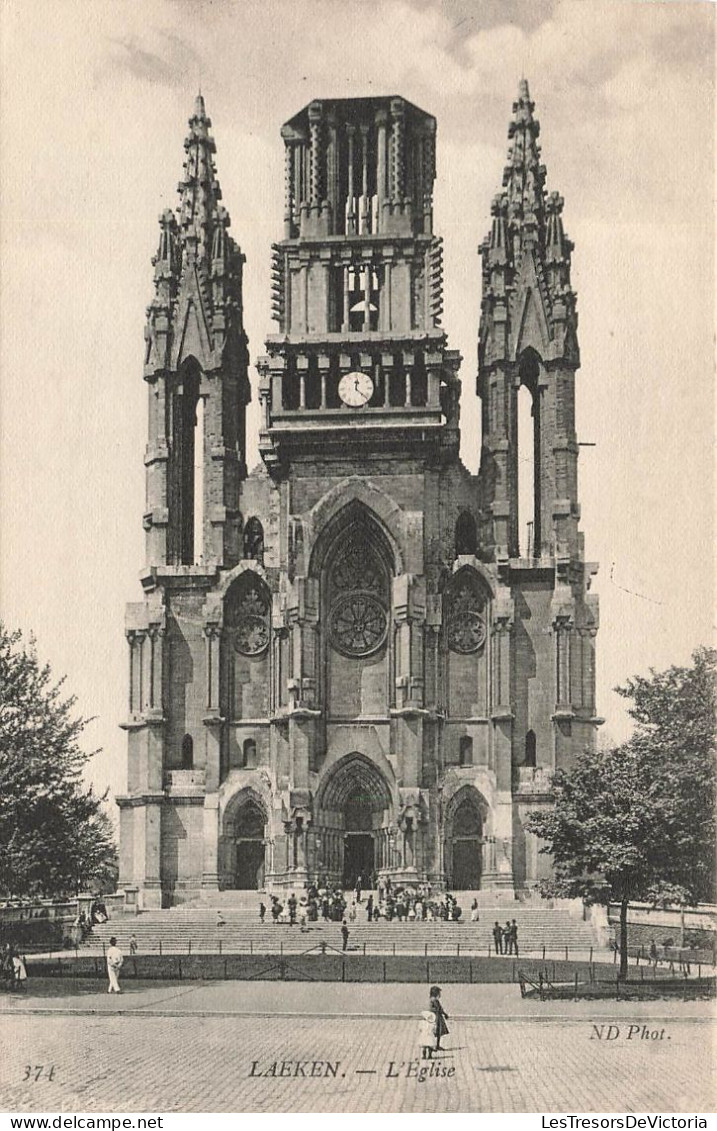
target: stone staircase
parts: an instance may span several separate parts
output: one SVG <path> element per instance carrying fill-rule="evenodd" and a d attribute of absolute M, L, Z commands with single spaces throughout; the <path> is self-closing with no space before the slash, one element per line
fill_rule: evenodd
<path fill-rule="evenodd" d="M 213 904 L 182 905 L 168 910 L 142 913 L 134 917 L 121 916 L 95 928 L 82 948 L 96 950 L 106 946 L 111 935 L 116 935 L 120 947 L 128 954 L 130 934 L 135 934 L 139 953 L 193 954 L 212 953 L 298 953 L 325 946 L 341 949 L 340 923 L 320 920 L 301 931 L 299 925 L 275 924 L 269 919 L 269 897 L 257 892 L 230 892 L 211 899 Z M 590 926 L 570 916 L 566 910 L 551 908 L 543 903 L 525 905 L 515 901 L 487 904 L 482 897 L 479 923 L 471 923 L 469 910 L 474 893 L 461 892 L 458 900 L 464 914 L 461 922 L 367 922 L 364 898 L 354 922 L 349 922 L 349 951 L 371 954 L 486 955 L 494 952 L 492 930 L 496 918 L 503 926 L 508 918 L 517 922 L 520 954 L 547 955 L 565 957 L 566 948 L 577 955 L 597 948 L 597 936 Z M 260 900 L 267 906 L 267 921 L 261 925 L 258 912 Z M 217 919 L 218 909 L 225 922 L 219 927 Z"/>

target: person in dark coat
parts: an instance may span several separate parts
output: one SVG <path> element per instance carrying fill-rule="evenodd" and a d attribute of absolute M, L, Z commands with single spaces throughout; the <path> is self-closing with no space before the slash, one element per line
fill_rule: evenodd
<path fill-rule="evenodd" d="M 290 925 L 295 925 L 296 920 L 297 902 L 296 896 L 293 892 L 289 897 L 288 904 Z"/>
<path fill-rule="evenodd" d="M 518 947 L 518 927 L 515 919 L 513 919 L 510 925 L 510 946 L 511 948 L 510 953 L 514 953 L 517 958 L 519 954 Z"/>
<path fill-rule="evenodd" d="M 259 909 L 259 917 L 262 924 L 265 922 L 266 908 L 265 904 L 262 902 L 260 902 Z"/>
<path fill-rule="evenodd" d="M 346 952 L 349 936 L 349 929 L 345 919 L 343 920 L 341 930 L 342 937 L 343 941 L 342 946 L 342 951 Z"/>
<path fill-rule="evenodd" d="M 371 893 L 368 898 L 366 907 L 367 915 L 367 921 L 371 922 L 373 917 L 373 896 Z"/>
<path fill-rule="evenodd" d="M 429 1008 L 434 1014 L 436 1019 L 435 1024 L 435 1048 L 437 1052 L 441 1047 L 441 1038 L 449 1033 L 447 1023 L 448 1015 L 444 1010 L 440 999 L 441 995 L 441 989 L 437 985 L 430 988 L 430 997 Z"/>
<path fill-rule="evenodd" d="M 503 953 L 508 954 L 513 953 L 512 948 L 511 926 L 510 921 L 507 920 L 504 928 L 503 929 L 503 943 L 504 949 Z"/>
<path fill-rule="evenodd" d="M 356 902 L 361 904 L 361 900 L 363 884 L 362 876 L 360 874 L 356 879 L 355 890 Z"/>
<path fill-rule="evenodd" d="M 503 948 L 502 944 L 503 936 L 502 929 L 499 922 L 495 920 L 493 931 L 493 936 L 496 954 L 500 956 L 503 952 Z"/>

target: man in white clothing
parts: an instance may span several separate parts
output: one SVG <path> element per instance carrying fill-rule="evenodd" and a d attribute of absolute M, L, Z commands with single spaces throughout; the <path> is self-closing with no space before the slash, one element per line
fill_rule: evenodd
<path fill-rule="evenodd" d="M 109 983 L 108 993 L 121 993 L 118 977 L 123 961 L 123 955 L 121 951 L 118 947 L 116 938 L 112 936 L 109 941 L 110 944 L 106 954 L 107 967 Z"/>

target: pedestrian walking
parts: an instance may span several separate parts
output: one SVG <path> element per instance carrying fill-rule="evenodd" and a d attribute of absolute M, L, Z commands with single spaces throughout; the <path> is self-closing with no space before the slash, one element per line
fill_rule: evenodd
<path fill-rule="evenodd" d="M 373 917 L 374 904 L 373 899 L 373 894 L 370 894 L 368 898 L 366 906 L 367 920 L 369 922 L 371 922 Z"/>
<path fill-rule="evenodd" d="M 129 942 L 129 951 L 131 956 L 137 955 L 138 946 L 136 936 L 135 934 L 131 934 Z"/>
<path fill-rule="evenodd" d="M 265 905 L 262 900 L 259 905 L 259 913 L 260 923 L 264 924 L 265 920 L 266 910 L 267 910 Z"/>
<path fill-rule="evenodd" d="M 470 915 L 471 922 L 479 922 L 479 912 L 477 900 L 474 898 L 471 905 L 471 917 Z"/>
<path fill-rule="evenodd" d="M 117 944 L 117 940 L 115 936 L 111 936 L 109 942 L 109 947 L 106 954 L 106 959 L 109 985 L 108 988 L 108 993 L 122 993 L 119 982 L 119 973 L 123 963 L 123 955 Z"/>
<path fill-rule="evenodd" d="M 361 904 L 361 899 L 363 883 L 362 877 L 359 873 L 356 880 L 355 889 L 356 902 Z"/>
<path fill-rule="evenodd" d="M 497 955 L 502 955 L 503 951 L 503 947 L 502 943 L 503 939 L 502 929 L 499 922 L 495 921 L 492 934 L 494 939 L 495 951 Z"/>
<path fill-rule="evenodd" d="M 292 927 L 296 922 L 297 900 L 295 894 L 291 893 L 288 901 L 289 917 L 289 922 Z"/>
<path fill-rule="evenodd" d="M 433 986 L 430 990 L 430 997 L 429 1008 L 435 1017 L 435 1042 L 434 1047 L 437 1052 L 441 1049 L 441 1041 L 442 1037 L 448 1034 L 449 1030 L 447 1024 L 448 1016 L 443 1007 L 441 1001 L 441 988 L 437 986 Z"/>
<path fill-rule="evenodd" d="M 345 918 L 342 923 L 341 932 L 343 942 L 342 943 L 342 951 L 346 952 L 348 943 L 349 935 L 349 929 Z"/>
<path fill-rule="evenodd" d="M 653 937 L 650 944 L 649 955 L 650 963 L 656 968 L 658 964 L 658 953 L 656 943 Z"/>

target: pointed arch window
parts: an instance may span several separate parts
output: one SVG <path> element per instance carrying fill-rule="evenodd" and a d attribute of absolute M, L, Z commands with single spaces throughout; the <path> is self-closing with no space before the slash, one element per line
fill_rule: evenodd
<path fill-rule="evenodd" d="M 459 746 L 459 766 L 469 766 L 473 764 L 473 739 L 469 736 L 461 736 Z"/>
<path fill-rule="evenodd" d="M 193 740 L 191 735 L 185 734 L 182 741 L 181 754 L 181 759 L 182 769 L 187 770 L 193 769 L 194 762 L 193 753 Z"/>
<path fill-rule="evenodd" d="M 451 651 L 462 654 L 468 654 L 478 652 L 484 647 L 487 636 L 487 609 L 488 599 L 484 587 L 475 571 L 469 568 L 464 568 L 455 575 L 445 595 L 444 612 L 444 629 L 448 647 Z"/>
<path fill-rule="evenodd" d="M 246 573 L 232 584 L 227 595 L 225 606 L 225 625 L 228 639 L 236 652 L 248 656 L 254 656 L 262 654 L 268 646 L 270 634 L 270 598 L 268 590 L 259 577 L 252 573 Z"/>
<path fill-rule="evenodd" d="M 471 555 L 475 556 L 477 548 L 477 536 L 476 523 L 472 514 L 468 511 L 462 511 L 458 518 L 455 529 L 455 556 L 467 555 Z"/>
<path fill-rule="evenodd" d="M 256 561 L 263 565 L 264 553 L 264 532 L 262 524 L 257 517 L 251 517 L 248 520 L 244 529 L 243 542 L 243 559 Z"/>
<path fill-rule="evenodd" d="M 530 767 L 536 767 L 537 763 L 537 745 L 536 736 L 534 730 L 530 729 L 526 734 L 525 743 L 525 752 L 524 765 Z"/>
<path fill-rule="evenodd" d="M 540 357 L 534 349 L 528 347 L 521 356 L 518 367 L 520 382 L 517 399 L 518 444 L 517 453 L 517 493 L 518 551 L 520 556 L 530 558 L 539 556 L 542 538 L 540 508 L 541 488 L 540 393 L 539 382 L 541 367 Z"/>
<path fill-rule="evenodd" d="M 242 751 L 242 765 L 246 768 L 255 768 L 256 764 L 256 743 L 254 739 L 250 738 L 244 741 Z"/>
<path fill-rule="evenodd" d="M 329 628 L 331 643 L 336 650 L 349 657 L 361 657 L 371 655 L 381 649 L 386 639 L 388 628 L 387 576 L 385 567 L 371 540 L 357 529 L 351 533 L 342 544 L 330 572 L 330 599 Z"/>
<path fill-rule="evenodd" d="M 194 358 L 187 358 L 182 365 L 171 393 L 171 431 L 170 448 L 168 553 L 171 564 L 195 564 L 195 553 L 201 553 L 200 537 L 203 485 L 202 480 L 203 464 L 203 406 L 200 399 L 201 369 Z M 197 467 L 198 459 L 202 465 Z"/>

